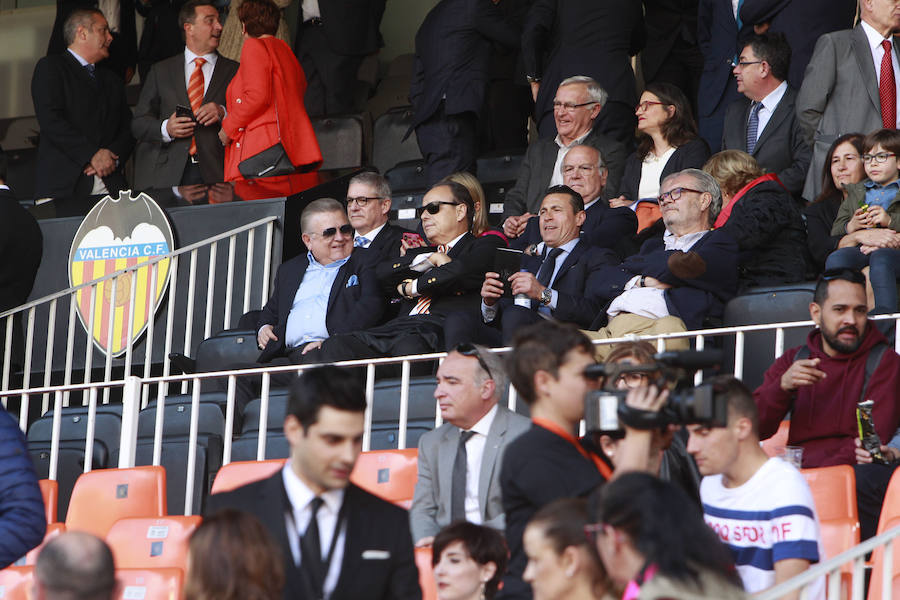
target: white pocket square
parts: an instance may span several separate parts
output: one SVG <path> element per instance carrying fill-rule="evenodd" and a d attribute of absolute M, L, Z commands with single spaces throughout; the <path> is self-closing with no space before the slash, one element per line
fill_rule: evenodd
<path fill-rule="evenodd" d="M 373 550 L 372 549 L 363 551 L 362 556 L 362 560 L 386 560 L 390 558 L 390 552 L 383 550 Z"/>

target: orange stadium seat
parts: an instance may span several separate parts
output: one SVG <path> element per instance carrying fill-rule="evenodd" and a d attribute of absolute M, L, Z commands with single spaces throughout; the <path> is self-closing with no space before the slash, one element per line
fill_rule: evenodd
<path fill-rule="evenodd" d="M 417 448 L 382 450 L 365 452 L 360 455 L 351 476 L 351 481 L 358 486 L 376 495 L 397 505 L 407 509 L 411 506 L 417 475 Z"/>
<path fill-rule="evenodd" d="M 238 461 L 222 466 L 217 473 L 211 489 L 211 494 L 226 492 L 251 482 L 260 480 L 270 476 L 283 467 L 286 461 L 285 459 L 272 459 L 261 461 Z"/>
<path fill-rule="evenodd" d="M 882 505 L 882 509 L 877 530 L 878 535 L 888 530 L 887 523 L 896 519 L 900 525 L 900 470 L 895 470 L 889 482 Z"/>
<path fill-rule="evenodd" d="M 127 517 L 160 517 L 166 515 L 166 477 L 164 468 L 157 466 L 144 466 L 132 468 L 95 470 L 81 475 L 75 483 L 67 514 L 66 525 L 68 530 L 86 531 L 104 538 L 116 520 Z"/>
<path fill-rule="evenodd" d="M 419 573 L 420 586 L 422 590 L 422 600 L 437 600 L 437 592 L 432 563 L 432 547 L 415 548 L 415 560 Z"/>
<path fill-rule="evenodd" d="M 820 521 L 828 521 L 837 519 L 850 518 L 858 522 L 858 516 L 855 486 L 855 476 L 853 468 L 848 465 L 836 465 L 827 467 L 805 469 L 801 470 L 811 490 L 817 513 Z"/>
<path fill-rule="evenodd" d="M 29 600 L 32 596 L 31 591 L 33 575 L 33 566 L 15 566 L 0 570 L 0 597 L 4 600 Z"/>
<path fill-rule="evenodd" d="M 66 531 L 65 524 L 56 522 L 48 524 L 46 532 L 43 541 L 36 547 L 30 551 L 21 559 L 15 564 L 18 566 L 32 566 L 36 563 L 37 557 L 45 544 L 53 538 Z M 0 600 L 5 597 L 0 593 Z"/>
<path fill-rule="evenodd" d="M 170 516 L 159 518 L 127 518 L 116 521 L 105 538 L 112 550 L 117 568 L 156 568 L 173 567 L 186 569 L 189 538 L 203 520 L 200 516 Z"/>
<path fill-rule="evenodd" d="M 47 479 L 40 479 L 39 484 L 45 506 L 46 518 L 48 524 L 57 522 L 58 498 L 58 481 Z"/>
<path fill-rule="evenodd" d="M 773 436 L 761 442 L 761 446 L 768 456 L 773 457 L 778 455 L 785 445 L 787 446 L 790 421 L 788 420 L 783 420 L 780 424 L 778 429 Z"/>
<path fill-rule="evenodd" d="M 182 596 L 184 573 L 180 568 L 158 568 L 156 569 L 116 569 L 116 575 L 119 585 L 115 599 L 120 600 L 142 599 L 151 600 L 179 600 Z"/>

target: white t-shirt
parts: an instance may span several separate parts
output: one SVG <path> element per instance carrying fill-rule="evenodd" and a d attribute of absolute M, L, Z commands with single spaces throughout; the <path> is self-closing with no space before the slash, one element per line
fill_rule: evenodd
<path fill-rule="evenodd" d="M 738 572 L 748 593 L 754 593 L 775 585 L 774 562 L 797 557 L 817 564 L 825 556 L 821 541 L 818 519 L 809 487 L 801 473 L 795 468 L 779 458 L 770 458 L 745 484 L 732 488 L 725 488 L 722 483 L 722 475 L 704 476 L 700 488 L 705 520 L 732 552 Z M 825 600 L 824 576 L 810 585 L 808 598 Z"/>

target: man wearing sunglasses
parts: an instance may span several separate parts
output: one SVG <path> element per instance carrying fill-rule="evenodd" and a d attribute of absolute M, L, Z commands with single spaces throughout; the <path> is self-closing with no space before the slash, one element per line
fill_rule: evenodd
<path fill-rule="evenodd" d="M 460 344 L 452 350 L 442 362 L 437 373 L 437 383 L 434 393 L 444 424 L 419 438 L 418 475 L 410 516 L 412 534 L 417 546 L 428 546 L 439 529 L 461 519 L 503 530 L 505 525 L 500 486 L 500 467 L 506 446 L 530 427 L 530 420 L 508 409 L 500 402 L 506 396 L 508 382 L 501 358 L 483 347 L 470 344 Z"/>
<path fill-rule="evenodd" d="M 445 316 L 455 310 L 477 311 L 480 287 L 486 270 L 493 261 L 494 251 L 500 239 L 497 235 L 474 238 L 470 232 L 474 208 L 473 200 L 465 187 L 453 182 L 436 184 L 425 195 L 419 211 L 424 232 L 431 245 L 409 249 L 403 257 L 379 264 L 376 271 L 379 283 L 396 301 L 399 316 L 378 327 L 359 328 L 351 333 L 331 337 L 322 344 L 322 360 L 331 361 L 418 354 L 445 350 L 443 328 Z"/>
<path fill-rule="evenodd" d="M 862 540 L 875 534 L 885 490 L 900 454 L 898 450 L 888 445 L 900 425 L 900 404 L 896 401 L 900 383 L 900 358 L 882 334 L 867 317 L 865 278 L 859 271 L 842 269 L 825 272 L 818 281 L 809 313 L 818 327 L 809 334 L 805 345 L 785 352 L 766 372 L 763 384 L 753 394 L 759 410 L 761 439 L 772 437 L 787 414 L 791 413 L 788 444 L 803 447 L 803 468 L 844 464 L 855 466 L 857 493 Z M 873 399 L 871 418 L 882 445 L 878 450 L 888 464 L 878 464 L 870 452 L 860 447 L 856 403 Z"/>
<path fill-rule="evenodd" d="M 363 248 L 368 250 L 369 258 L 375 263 L 400 256 L 401 238 L 407 230 L 391 225 L 388 221 L 391 205 L 391 189 L 386 177 L 374 172 L 363 172 L 350 179 L 347 195 L 347 212 L 349 220 L 355 231 L 353 241 L 354 248 Z"/>

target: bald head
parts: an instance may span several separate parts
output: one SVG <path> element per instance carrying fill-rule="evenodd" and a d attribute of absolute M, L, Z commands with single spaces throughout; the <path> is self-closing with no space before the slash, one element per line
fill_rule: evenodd
<path fill-rule="evenodd" d="M 62 534 L 48 542 L 41 551 L 36 562 L 34 574 L 38 598 L 49 600 L 111 600 L 116 588 L 114 561 L 110 550 L 105 542 L 93 535 L 82 532 L 70 532 Z"/>

